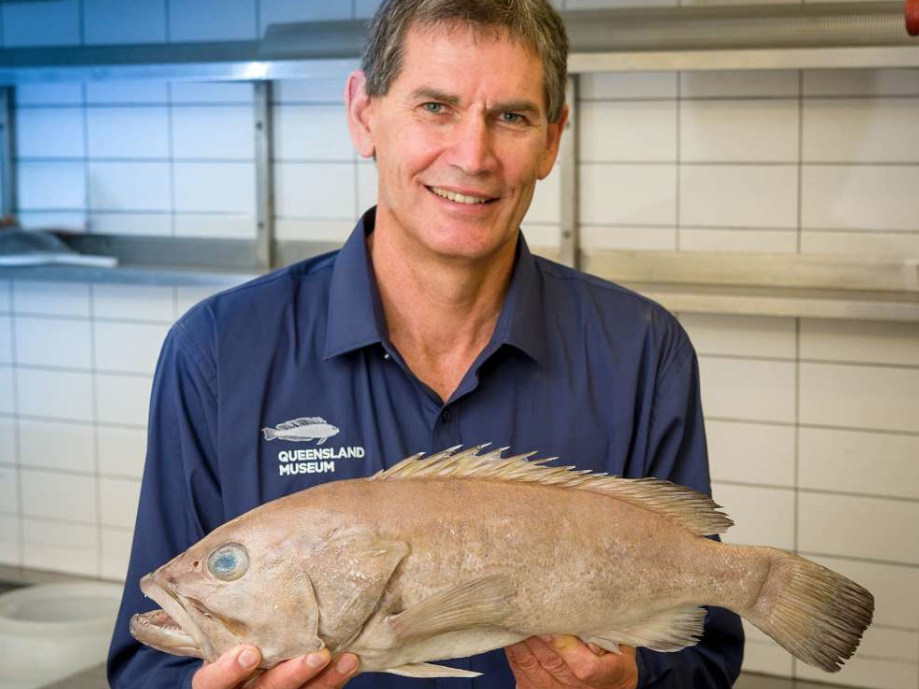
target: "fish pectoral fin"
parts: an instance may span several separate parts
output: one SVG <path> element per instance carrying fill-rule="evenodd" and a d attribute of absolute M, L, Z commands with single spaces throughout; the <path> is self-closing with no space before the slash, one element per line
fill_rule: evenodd
<path fill-rule="evenodd" d="M 679 606 L 655 612 L 643 618 L 627 624 L 619 624 L 615 630 L 598 634 L 588 640 L 604 648 L 615 639 L 617 644 L 622 644 L 664 652 L 677 651 L 697 644 L 703 633 L 704 620 L 707 612 L 705 608 L 694 606 Z"/>
<path fill-rule="evenodd" d="M 325 441 L 327 438 L 323 436 L 319 438 L 317 445 L 323 445 Z"/>
<path fill-rule="evenodd" d="M 513 594 L 513 587 L 509 580 L 502 576 L 490 576 L 473 580 L 451 587 L 392 617 L 388 621 L 395 636 L 400 641 L 417 636 L 428 636 L 470 627 L 494 625 L 505 619 L 510 611 L 508 599 Z"/>
<path fill-rule="evenodd" d="M 445 677 L 460 678 L 475 678 L 481 676 L 481 673 L 445 666 L 428 663 L 414 663 L 384 670 L 385 673 L 414 678 L 441 678 Z"/>

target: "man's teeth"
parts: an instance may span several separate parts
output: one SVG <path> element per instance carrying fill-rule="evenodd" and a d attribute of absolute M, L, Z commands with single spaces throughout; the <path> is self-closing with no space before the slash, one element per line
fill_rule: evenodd
<path fill-rule="evenodd" d="M 469 204 L 480 204 L 488 202 L 490 199 L 469 196 L 434 187 L 430 189 L 437 195 L 458 203 Z"/>

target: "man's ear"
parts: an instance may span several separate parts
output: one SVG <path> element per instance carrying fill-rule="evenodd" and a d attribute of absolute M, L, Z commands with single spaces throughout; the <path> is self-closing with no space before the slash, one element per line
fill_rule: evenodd
<path fill-rule="evenodd" d="M 347 81 L 345 92 L 345 101 L 349 130 L 354 147 L 363 158 L 371 158 L 375 153 L 375 147 L 372 130 L 370 123 L 371 105 L 371 99 L 366 92 L 366 76 L 362 70 L 358 69 L 350 74 Z"/>
<path fill-rule="evenodd" d="M 569 115 L 569 108 L 566 104 L 557 123 L 548 123 L 546 135 L 546 147 L 539 160 L 538 179 L 541 180 L 545 179 L 551 172 L 557 157 L 559 150 L 561 138 L 566 126 Z"/>

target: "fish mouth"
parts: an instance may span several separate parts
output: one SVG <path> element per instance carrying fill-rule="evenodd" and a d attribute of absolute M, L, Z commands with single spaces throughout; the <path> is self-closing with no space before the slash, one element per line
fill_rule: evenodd
<path fill-rule="evenodd" d="M 192 618 L 179 599 L 153 580 L 152 574 L 141 578 L 140 587 L 143 593 L 160 605 L 162 609 L 133 615 L 130 624 L 130 633 L 140 642 L 162 651 L 176 655 L 192 656 L 213 661 L 217 656 L 209 640 Z"/>

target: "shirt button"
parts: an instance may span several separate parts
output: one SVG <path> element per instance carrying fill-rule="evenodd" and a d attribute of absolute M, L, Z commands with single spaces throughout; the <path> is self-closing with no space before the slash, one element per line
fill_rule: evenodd
<path fill-rule="evenodd" d="M 390 360 L 391 357 L 389 353 L 384 353 L 383 358 L 385 360 Z"/>
<path fill-rule="evenodd" d="M 452 419 L 452 412 L 448 409 L 444 409 L 441 413 L 441 420 L 445 423 L 449 423 Z"/>

